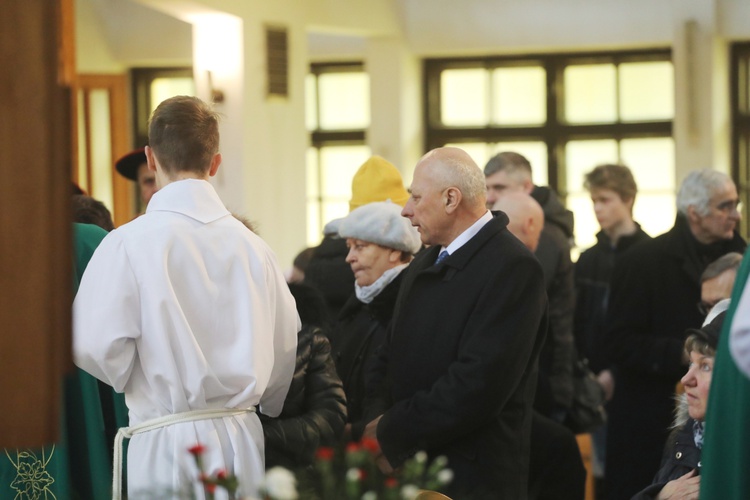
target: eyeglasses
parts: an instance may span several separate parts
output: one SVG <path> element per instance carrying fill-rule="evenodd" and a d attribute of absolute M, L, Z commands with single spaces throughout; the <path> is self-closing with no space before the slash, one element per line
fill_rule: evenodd
<path fill-rule="evenodd" d="M 738 200 L 727 200 L 716 205 L 716 209 L 724 213 L 728 214 L 734 212 L 734 211 L 741 212 L 742 208 L 742 203 Z"/>

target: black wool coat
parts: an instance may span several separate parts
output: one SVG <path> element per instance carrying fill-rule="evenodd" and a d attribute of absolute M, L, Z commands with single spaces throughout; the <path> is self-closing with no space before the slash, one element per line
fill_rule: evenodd
<path fill-rule="evenodd" d="M 337 371 L 342 381 L 347 398 L 348 420 L 352 425 L 352 440 L 359 440 L 367 423 L 363 417 L 366 394 L 365 389 L 365 380 L 368 367 L 372 360 L 374 352 L 384 341 L 386 330 L 391 320 L 396 299 L 403 277 L 404 270 L 390 283 L 368 304 L 363 303 L 353 294 L 343 307 L 336 325 L 330 337 L 333 357 Z"/>
<path fill-rule="evenodd" d="M 377 436 L 383 452 L 392 465 L 397 466 L 421 449 L 433 457 L 444 454 L 455 476 L 447 493 L 454 498 L 482 498 L 522 500 L 527 497 L 530 428 L 537 373 L 537 360 L 546 332 L 546 296 L 542 269 L 538 261 L 507 229 L 507 216 L 499 211 L 473 238 L 438 265 L 434 263 L 441 248 L 435 246 L 420 252 L 406 271 L 385 345 L 376 358 L 373 397 L 367 413 L 374 417 L 386 410 L 377 428 Z"/>
<path fill-rule="evenodd" d="M 629 499 L 651 481 L 658 468 L 672 418 L 675 386 L 687 369 L 683 361 L 685 329 L 700 327 L 703 319 L 697 307 L 700 297 L 700 275 L 708 264 L 728 252 L 744 252 L 745 243 L 740 236 L 710 245 L 702 245 L 692 236 L 686 219 L 678 214 L 674 228 L 652 240 L 640 243 L 624 254 L 616 263 L 612 278 L 611 293 L 606 319 L 605 348 L 614 367 L 615 385 L 614 395 L 608 406 L 607 451 L 606 455 L 608 500 Z"/>

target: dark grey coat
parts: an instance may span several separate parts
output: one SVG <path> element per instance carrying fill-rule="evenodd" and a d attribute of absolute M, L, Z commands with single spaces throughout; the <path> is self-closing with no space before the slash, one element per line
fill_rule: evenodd
<path fill-rule="evenodd" d="M 573 266 L 570 256 L 574 224 L 573 213 L 562 205 L 554 191 L 547 187 L 535 186 L 531 195 L 543 208 L 545 222 L 535 254 L 542 266 L 545 279 L 545 287 L 549 302 L 549 325 L 547 338 L 540 354 L 537 392 L 534 408 L 546 416 L 551 417 L 569 408 L 572 402 L 573 392 L 573 378 L 572 373 L 575 354 L 574 346 L 573 323 L 575 299 Z"/>
<path fill-rule="evenodd" d="M 667 483 L 683 476 L 695 468 L 700 474 L 701 462 L 701 449 L 695 445 L 693 429 L 695 422 L 688 414 L 686 398 L 683 393 L 678 404 L 678 413 L 676 426 L 670 434 L 660 468 L 650 485 L 634 496 L 631 500 L 648 500 L 655 499 Z"/>

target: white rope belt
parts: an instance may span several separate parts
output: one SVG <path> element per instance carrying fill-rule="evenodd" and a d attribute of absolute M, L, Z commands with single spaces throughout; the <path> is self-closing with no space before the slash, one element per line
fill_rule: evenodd
<path fill-rule="evenodd" d="M 255 411 L 253 407 L 245 409 L 228 408 L 214 409 L 205 409 L 195 410 L 168 415 L 145 421 L 136 425 L 119 429 L 115 439 L 113 458 L 113 473 L 112 496 L 114 500 L 120 500 L 122 493 L 122 480 L 123 440 L 126 438 L 131 438 L 135 435 L 179 423 L 228 417 L 244 414 Z"/>

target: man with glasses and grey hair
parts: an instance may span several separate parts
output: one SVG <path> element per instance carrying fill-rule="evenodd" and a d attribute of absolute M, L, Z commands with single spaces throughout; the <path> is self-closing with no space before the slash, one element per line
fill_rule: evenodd
<path fill-rule="evenodd" d="M 709 264 L 729 252 L 743 252 L 746 245 L 736 230 L 740 218 L 738 194 L 734 183 L 726 174 L 712 170 L 691 171 L 682 184 L 676 197 L 678 212 L 673 229 L 653 239 L 636 245 L 616 263 L 612 278 L 611 293 L 605 328 L 605 348 L 614 371 L 614 394 L 610 405 L 607 437 L 606 478 L 608 500 L 628 499 L 652 479 L 658 469 L 673 411 L 675 387 L 685 369 L 687 362 L 683 355 L 684 330 L 701 326 L 704 319 L 695 305 L 701 300 L 701 275 Z"/>

